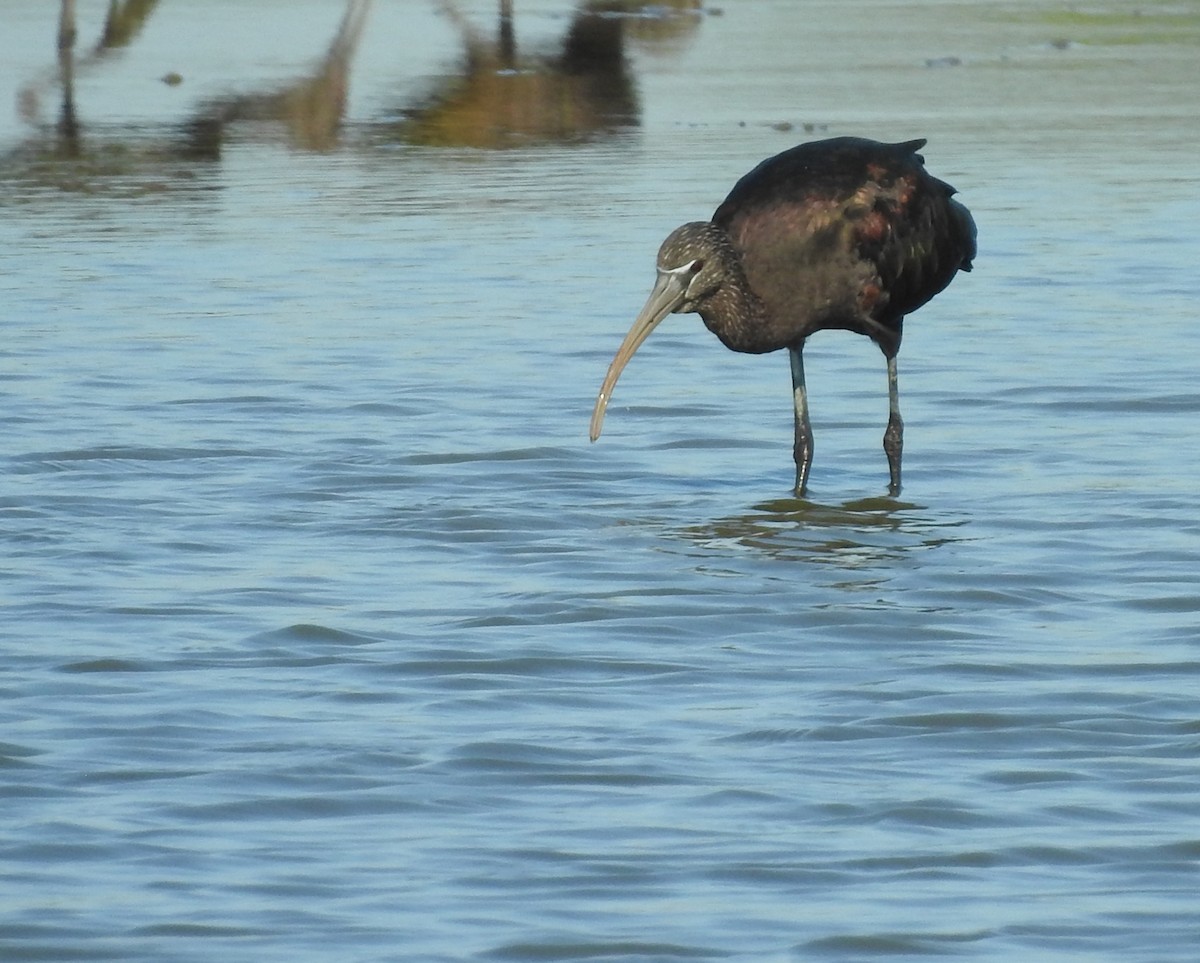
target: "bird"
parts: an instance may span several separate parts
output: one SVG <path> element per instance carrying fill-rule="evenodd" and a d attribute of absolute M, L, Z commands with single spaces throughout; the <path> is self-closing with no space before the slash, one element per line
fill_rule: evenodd
<path fill-rule="evenodd" d="M 761 354 L 787 349 L 793 384 L 795 495 L 805 496 L 814 450 L 802 356 L 806 341 L 815 331 L 843 329 L 872 338 L 886 359 L 890 411 L 883 441 L 889 468 L 889 495 L 900 493 L 903 438 L 896 364 L 905 318 L 944 289 L 960 270 L 970 272 L 976 253 L 976 226 L 968 209 L 954 197 L 955 189 L 926 171 L 921 153 L 925 138 L 895 144 L 848 136 L 804 143 L 767 158 L 738 180 L 709 221 L 690 221 L 669 234 L 657 253 L 657 282 L 613 358 L 595 403 L 589 431 L 591 441 L 598 439 L 612 391 L 625 365 L 659 323 L 671 313 L 696 313 L 726 347 L 737 352 Z"/>

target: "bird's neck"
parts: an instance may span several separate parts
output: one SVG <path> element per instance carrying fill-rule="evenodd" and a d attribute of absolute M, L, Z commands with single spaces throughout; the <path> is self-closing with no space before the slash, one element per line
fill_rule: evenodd
<path fill-rule="evenodd" d="M 764 304 L 752 291 L 741 266 L 740 259 L 730 246 L 727 251 L 722 251 L 723 272 L 724 282 L 697 309 L 707 327 L 731 350 L 746 353 L 762 353 L 778 349 L 781 345 L 774 342 L 770 336 L 770 329 Z"/>

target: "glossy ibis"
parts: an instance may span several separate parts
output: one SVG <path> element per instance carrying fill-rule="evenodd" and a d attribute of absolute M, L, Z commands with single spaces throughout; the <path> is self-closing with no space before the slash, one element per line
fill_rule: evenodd
<path fill-rule="evenodd" d="M 806 491 L 813 449 L 802 356 L 807 337 L 822 329 L 846 329 L 869 337 L 882 349 L 887 362 L 889 418 L 883 442 L 889 465 L 891 495 L 900 491 L 903 428 L 899 408 L 896 362 L 904 318 L 947 286 L 958 270 L 970 270 L 975 251 L 975 226 L 968 209 L 953 199 L 954 189 L 926 172 L 919 150 L 925 139 L 889 145 L 861 138 L 843 137 L 800 145 L 763 161 L 739 180 L 709 221 L 686 223 L 667 237 L 657 254 L 657 280 L 652 293 L 616 353 L 597 398 L 590 426 L 591 440 L 598 438 L 611 392 L 623 368 L 654 328 L 670 313 L 699 313 L 706 326 L 731 350 L 757 354 L 788 348 L 791 362 L 795 419 L 796 494 Z"/>

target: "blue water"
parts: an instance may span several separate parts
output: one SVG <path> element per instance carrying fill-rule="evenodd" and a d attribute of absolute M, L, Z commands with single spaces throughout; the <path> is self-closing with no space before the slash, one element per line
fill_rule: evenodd
<path fill-rule="evenodd" d="M 410 125 L 461 69 L 456 25 L 431 4 L 365 6 L 343 116 L 319 147 L 258 100 L 229 123 L 214 157 L 180 150 L 183 122 L 313 76 L 344 11 L 329 3 L 243 7 L 212 1 L 154 9 L 129 46 L 89 60 L 107 5 L 79 5 L 78 140 L 59 130 L 52 4 L 16 4 L 2 49 L 11 108 L 0 102 L 0 402 L 5 428 L 0 461 L 0 957 L 7 961 L 874 960 L 878 959 L 1192 961 L 1200 944 L 1200 711 L 1198 294 L 1194 19 L 1145 10 L 1138 44 L 1110 19 L 1053 20 L 1038 3 L 827 6 L 765 0 L 699 16 L 656 14 L 624 24 L 634 110 L 546 122 L 544 89 L 480 96 L 515 96 L 532 123 L 515 131 L 446 122 L 470 144 L 422 144 Z M 794 500 L 787 361 L 730 354 L 690 315 L 664 322 L 624 373 L 598 444 L 587 443 L 587 417 L 608 361 L 650 287 L 656 245 L 677 223 L 707 215 L 742 171 L 800 139 L 843 133 L 929 139 L 928 166 L 958 187 L 981 227 L 978 266 L 908 321 L 899 372 L 907 439 L 903 496 L 885 498 L 883 358 L 864 338 L 824 333 L 806 351 L 816 447 L 809 501 Z M 567 3 L 517 1 L 518 79 L 552 62 L 569 21 Z M 481 0 L 459 10 L 489 44 L 496 10 Z"/>

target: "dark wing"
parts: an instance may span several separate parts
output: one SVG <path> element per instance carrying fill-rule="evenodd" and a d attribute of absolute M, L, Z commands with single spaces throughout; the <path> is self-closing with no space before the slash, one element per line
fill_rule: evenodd
<path fill-rule="evenodd" d="M 959 270 L 970 271 L 976 251 L 976 227 L 968 210 L 953 198 L 954 189 L 919 166 L 868 192 L 866 201 L 870 208 L 863 213 L 855 210 L 856 222 L 855 235 L 861 257 L 877 266 L 880 287 L 886 296 L 880 299 L 875 316 L 880 319 L 898 318 L 917 309 L 946 287 Z"/>
<path fill-rule="evenodd" d="M 781 203 L 803 203 L 814 197 L 832 198 L 849 196 L 871 177 L 872 169 L 883 172 L 921 165 L 924 161 L 916 152 L 927 143 L 923 138 L 893 145 L 861 138 L 841 137 L 802 144 L 764 160 L 738 181 L 713 216 L 714 223 L 727 228 L 729 221 L 760 207 L 771 207 Z"/>
<path fill-rule="evenodd" d="M 946 286 L 958 269 L 968 269 L 975 250 L 974 225 L 966 208 L 952 200 L 953 189 L 925 172 L 918 150 L 926 141 L 886 144 L 855 138 L 841 138 L 802 145 L 766 160 L 740 180 L 714 214 L 713 221 L 726 230 L 739 253 L 751 285 L 775 317 L 804 317 L 804 328 L 850 327 L 880 340 L 880 324 L 894 325 Z"/>

